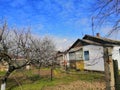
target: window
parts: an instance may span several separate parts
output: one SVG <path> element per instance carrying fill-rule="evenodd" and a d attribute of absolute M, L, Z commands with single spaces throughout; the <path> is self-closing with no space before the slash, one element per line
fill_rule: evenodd
<path fill-rule="evenodd" d="M 70 52 L 69 55 L 70 60 L 75 60 L 75 53 L 74 52 Z"/>
<path fill-rule="evenodd" d="M 119 50 L 119 56 L 120 54 L 120 48 Z"/>
<path fill-rule="evenodd" d="M 76 53 L 76 60 L 82 60 L 82 50 L 77 50 L 79 51 L 76 51 L 75 55 Z"/>
<path fill-rule="evenodd" d="M 89 60 L 89 51 L 84 51 L 84 58 L 85 60 Z"/>

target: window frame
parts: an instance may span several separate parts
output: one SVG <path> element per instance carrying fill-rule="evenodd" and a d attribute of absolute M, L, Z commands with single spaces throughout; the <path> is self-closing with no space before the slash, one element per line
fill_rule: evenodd
<path fill-rule="evenodd" d="M 75 53 L 76 58 L 75 56 L 76 60 L 83 60 L 83 51 L 81 50 L 77 50 Z"/>
<path fill-rule="evenodd" d="M 69 59 L 71 60 L 75 60 L 76 56 L 75 58 L 75 52 L 69 52 Z M 72 57 L 72 58 L 71 59 L 71 57 Z"/>
<path fill-rule="evenodd" d="M 85 50 L 84 53 L 84 59 L 85 61 L 89 61 L 90 59 L 90 55 L 89 50 Z"/>

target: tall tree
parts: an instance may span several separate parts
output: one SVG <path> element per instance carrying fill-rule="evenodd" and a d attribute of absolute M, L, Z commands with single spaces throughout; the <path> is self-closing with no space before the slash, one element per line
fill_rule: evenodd
<path fill-rule="evenodd" d="M 99 0 L 95 1 L 94 5 L 91 7 L 95 9 L 95 12 L 92 18 L 92 19 L 94 23 L 94 24 L 91 25 L 98 26 L 99 25 L 100 26 L 104 24 L 108 23 L 113 26 L 112 27 L 112 28 L 106 36 L 108 36 L 112 34 L 114 32 L 120 30 L 120 0 Z"/>
<path fill-rule="evenodd" d="M 52 64 L 52 63 L 54 59 L 55 51 L 55 46 L 52 40 L 48 37 L 46 37 L 42 39 L 34 38 L 36 37 L 32 36 L 29 29 L 25 30 L 25 29 L 20 30 L 18 29 L 12 29 L 8 28 L 8 26 L 6 22 L 5 23 L 1 25 L 0 30 L 0 62 L 6 62 L 8 66 L 8 69 L 6 73 L 3 77 L 2 79 L 1 90 L 5 90 L 6 86 L 6 83 L 9 76 L 12 72 L 18 69 L 20 69 L 31 63 L 39 67 L 40 68 L 43 64 L 43 66 L 47 65 Z M 19 63 L 20 60 L 17 60 L 22 57 L 22 63 Z"/>
<path fill-rule="evenodd" d="M 17 30 L 11 31 L 13 30 L 9 30 L 7 25 L 6 22 L 1 26 L 0 30 L 1 34 L 0 32 L 0 61 L 6 62 L 8 66 L 8 69 L 6 73 L 3 77 L 2 79 L 1 90 L 5 90 L 6 86 L 6 83 L 9 76 L 12 72 L 23 67 L 27 65 L 30 61 L 29 56 L 30 58 L 29 43 L 29 32 L 25 32 L 27 33 L 23 32 L 19 33 Z M 17 60 L 19 56 L 22 56 L 25 62 L 21 64 L 18 63 Z"/>
<path fill-rule="evenodd" d="M 55 56 L 55 46 L 52 40 L 53 39 L 48 38 L 50 37 L 45 37 L 42 39 L 37 38 L 39 39 L 34 39 L 32 36 L 31 40 L 32 42 L 31 46 L 32 44 L 32 53 L 34 56 L 32 60 L 32 64 L 33 64 L 38 67 L 39 71 L 38 69 L 38 74 L 40 74 L 40 70 L 41 66 L 48 66 L 52 64 L 55 60 L 54 58 Z"/>

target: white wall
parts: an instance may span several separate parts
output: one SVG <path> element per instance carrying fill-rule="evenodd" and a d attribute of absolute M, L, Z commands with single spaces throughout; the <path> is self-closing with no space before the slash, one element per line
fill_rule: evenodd
<path fill-rule="evenodd" d="M 104 71 L 104 64 L 103 53 L 104 55 L 103 51 L 103 47 L 102 46 L 90 45 L 85 45 L 87 46 L 83 46 L 83 60 L 84 58 L 84 51 L 89 51 L 89 56 L 90 60 L 86 61 L 84 61 L 85 65 L 84 63 L 84 68 L 87 70 Z M 120 71 L 120 51 L 119 53 L 120 46 L 115 46 L 113 49 L 112 53 L 112 57 L 114 60 L 118 60 L 118 67 Z M 69 54 L 68 52 L 65 56 L 67 61 L 68 61 L 67 66 L 69 66 Z"/>
<path fill-rule="evenodd" d="M 67 63 L 68 68 L 70 66 L 69 59 L 69 53 L 66 53 L 64 57 L 66 58 L 64 59 L 68 62 Z"/>
<path fill-rule="evenodd" d="M 120 46 L 116 46 L 113 48 L 112 57 L 113 59 L 118 61 L 118 67 L 120 71 L 120 51 L 119 53 Z"/>
<path fill-rule="evenodd" d="M 86 46 L 84 46 L 83 49 L 83 59 L 84 57 L 84 51 L 89 51 L 89 59 L 87 62 L 85 59 L 84 64 L 85 62 L 84 66 L 85 64 L 84 68 L 87 70 L 91 70 L 100 71 L 104 71 L 104 65 L 103 52 L 103 47 L 102 46 L 88 45 Z"/>

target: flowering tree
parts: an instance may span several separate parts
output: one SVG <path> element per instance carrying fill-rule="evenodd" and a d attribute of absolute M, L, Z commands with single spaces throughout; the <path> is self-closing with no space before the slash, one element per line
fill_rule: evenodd
<path fill-rule="evenodd" d="M 53 39 L 48 38 L 50 37 L 45 37 L 42 39 L 37 39 L 31 38 L 32 44 L 31 43 L 32 47 L 31 45 L 32 49 L 32 54 L 34 55 L 32 60 L 32 64 L 33 64 L 38 67 L 39 71 L 38 70 L 38 74 L 40 74 L 40 70 L 41 66 L 48 66 L 53 64 L 54 61 L 55 63 L 55 46 L 52 40 Z"/>
<path fill-rule="evenodd" d="M 39 70 L 42 65 L 44 66 L 52 63 L 54 59 L 55 46 L 51 39 L 50 39 L 46 37 L 42 39 L 34 38 L 34 36 L 32 36 L 29 29 L 26 31 L 25 29 L 21 30 L 16 29 L 12 30 L 8 29 L 6 22 L 0 27 L 0 62 L 6 62 L 8 66 L 8 69 L 6 73 L 3 77 L 2 79 L 1 90 L 5 90 L 6 86 L 6 83 L 9 76 L 12 72 L 16 70 L 26 66 L 26 65 L 30 64 L 30 63 L 35 65 L 39 67 Z M 22 64 L 19 64 L 18 60 L 19 56 L 20 58 L 21 56 L 24 61 Z"/>
<path fill-rule="evenodd" d="M 1 63 L 2 61 L 7 63 L 8 67 L 8 69 L 6 73 L 3 77 L 2 79 L 1 90 L 5 90 L 7 80 L 10 74 L 17 69 L 19 69 L 25 66 L 29 63 L 30 63 L 30 59 L 28 58 L 30 58 L 29 43 L 29 32 L 27 31 L 28 32 L 23 32 L 23 31 L 18 33 L 17 30 L 13 30 L 13 31 L 8 29 L 6 22 L 1 26 L 0 31 L 0 59 Z M 25 60 L 23 61 L 26 61 L 22 64 L 18 64 L 20 63 L 16 62 L 18 58 L 18 56 L 22 56 Z"/>

